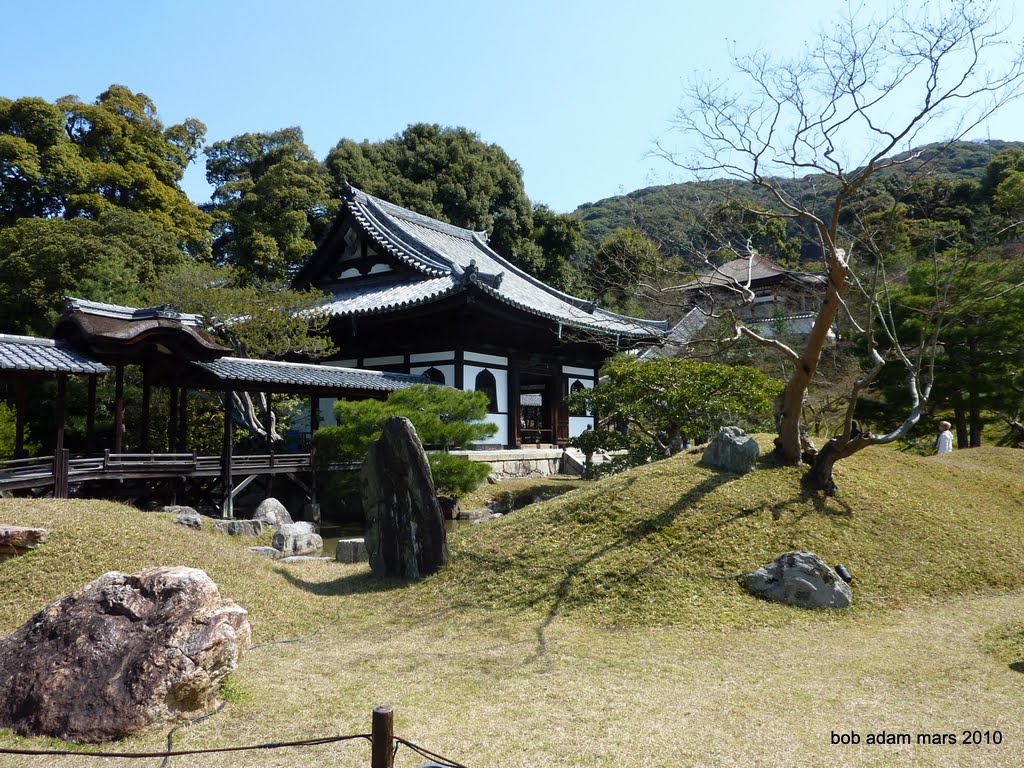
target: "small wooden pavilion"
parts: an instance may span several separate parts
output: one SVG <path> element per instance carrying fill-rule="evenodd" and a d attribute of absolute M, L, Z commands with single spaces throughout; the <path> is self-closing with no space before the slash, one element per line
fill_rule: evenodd
<path fill-rule="evenodd" d="M 310 452 L 284 454 L 273 451 L 253 457 L 233 455 L 237 394 L 247 392 L 265 393 L 269 404 L 274 395 L 296 395 L 310 399 L 310 430 L 316 430 L 322 398 L 383 398 L 395 390 L 427 382 L 426 377 L 347 368 L 234 357 L 202 329 L 200 317 L 181 313 L 167 307 L 135 308 L 70 299 L 51 340 L 0 334 L 0 380 L 14 384 L 16 411 L 16 455 L 14 461 L 0 462 L 0 491 L 53 486 L 55 496 L 67 498 L 69 482 L 142 478 L 219 478 L 223 515 L 232 517 L 234 497 L 258 475 L 288 474 L 302 484 L 299 474 L 312 472 L 313 458 Z M 198 390 L 220 392 L 226 409 L 221 456 L 201 457 L 187 447 L 188 392 Z M 56 377 L 54 456 L 25 460 L 24 429 L 27 393 L 34 382 Z M 72 457 L 64 447 L 67 376 L 88 376 L 87 455 Z M 96 379 L 111 372 L 115 375 L 113 444 L 100 455 L 93 453 L 95 441 Z M 142 404 L 138 414 L 140 442 L 131 453 L 125 452 L 124 371 L 130 365 L 142 368 Z M 168 453 L 152 452 L 148 443 L 153 388 L 168 389 Z M 311 482 L 306 486 L 312 502 L 316 486 Z"/>

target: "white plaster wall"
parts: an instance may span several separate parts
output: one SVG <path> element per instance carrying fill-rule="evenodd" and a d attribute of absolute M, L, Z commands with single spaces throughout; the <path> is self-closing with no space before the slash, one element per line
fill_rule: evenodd
<path fill-rule="evenodd" d="M 431 365 L 415 366 L 410 368 L 410 374 L 415 375 L 421 375 L 429 368 L 433 367 L 442 373 L 445 378 L 445 384 L 450 387 L 454 387 L 455 375 L 455 365 Z"/>
<path fill-rule="evenodd" d="M 509 445 L 507 424 L 508 426 L 508 419 L 507 414 L 487 414 L 485 421 L 498 425 L 498 431 L 492 436 L 481 441 L 473 441 L 477 443 Z"/>
<path fill-rule="evenodd" d="M 508 376 L 505 370 L 483 366 L 464 365 L 463 384 L 464 390 L 471 391 L 475 389 L 475 382 L 477 375 L 485 369 L 490 371 L 495 376 L 498 414 L 508 414 Z"/>
<path fill-rule="evenodd" d="M 586 431 L 587 426 L 594 427 L 594 418 L 591 416 L 569 416 L 569 437 L 575 437 Z"/>

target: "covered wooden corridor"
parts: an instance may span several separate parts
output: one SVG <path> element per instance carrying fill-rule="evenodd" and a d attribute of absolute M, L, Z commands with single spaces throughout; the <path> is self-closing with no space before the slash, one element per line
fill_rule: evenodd
<path fill-rule="evenodd" d="M 0 382 L 11 383 L 15 396 L 15 458 L 0 462 L 0 491 L 50 493 L 57 498 L 67 498 L 75 484 L 97 481 L 216 479 L 222 516 L 232 517 L 235 496 L 259 476 L 287 475 L 305 489 L 311 502 L 316 500 L 313 451 L 279 452 L 268 439 L 264 453 L 235 455 L 235 427 L 241 416 L 237 405 L 248 391 L 265 395 L 268 413 L 277 394 L 309 399 L 310 433 L 318 427 L 320 398 L 379 399 L 398 389 L 428 382 L 424 377 L 364 370 L 233 357 L 201 328 L 200 318 L 161 307 L 139 309 L 70 299 L 52 340 L 0 334 Z M 200 455 L 186 446 L 189 392 L 217 392 L 224 406 L 224 428 L 219 455 Z M 29 389 L 55 378 L 53 452 L 33 459 L 25 457 L 25 425 Z M 73 455 L 64 447 L 67 416 L 67 381 L 70 376 L 88 376 L 85 454 Z M 140 440 L 134 452 L 125 450 L 125 368 L 133 364 L 142 369 L 142 405 L 138 415 Z M 111 447 L 95 451 L 96 438 L 97 378 L 114 373 L 114 429 Z M 148 440 L 153 388 L 167 388 L 169 397 L 166 452 L 151 451 Z"/>

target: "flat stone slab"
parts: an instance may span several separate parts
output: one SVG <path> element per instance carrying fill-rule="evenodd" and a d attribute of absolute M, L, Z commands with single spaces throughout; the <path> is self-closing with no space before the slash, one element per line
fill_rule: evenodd
<path fill-rule="evenodd" d="M 24 554 L 36 548 L 47 540 L 49 532 L 45 529 L 6 525 L 0 525 L 0 561 Z"/>
<path fill-rule="evenodd" d="M 272 560 L 279 560 L 281 557 L 281 552 L 273 547 L 261 546 L 259 547 L 248 547 L 248 552 L 249 551 Z"/>
<path fill-rule="evenodd" d="M 333 561 L 333 558 L 325 556 L 317 556 L 297 555 L 282 558 L 279 562 L 286 564 L 292 564 L 306 562 L 329 562 Z"/>

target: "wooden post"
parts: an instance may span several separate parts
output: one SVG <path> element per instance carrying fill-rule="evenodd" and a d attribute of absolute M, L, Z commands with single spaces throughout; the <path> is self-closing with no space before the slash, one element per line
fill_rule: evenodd
<path fill-rule="evenodd" d="M 188 409 L 187 405 L 188 389 L 183 386 L 179 392 L 179 416 L 177 422 L 179 431 L 176 439 L 177 447 L 176 451 L 186 452 L 188 445 L 187 431 L 188 417 Z"/>
<path fill-rule="evenodd" d="M 15 446 L 14 459 L 21 459 L 26 457 L 26 453 L 24 445 L 25 425 L 27 406 L 27 387 L 24 380 L 19 379 L 16 383 L 16 406 Z"/>
<path fill-rule="evenodd" d="M 123 453 L 124 429 L 124 366 L 118 363 L 115 370 L 115 416 L 113 452 L 116 454 Z"/>
<path fill-rule="evenodd" d="M 97 390 L 97 377 L 91 374 L 88 379 L 87 411 L 86 418 L 86 451 L 92 454 L 95 450 L 95 417 Z"/>
<path fill-rule="evenodd" d="M 233 518 L 233 486 L 232 482 L 233 434 L 233 391 L 224 392 L 225 408 L 222 453 L 222 518 Z"/>
<path fill-rule="evenodd" d="M 310 416 L 310 428 L 311 426 L 310 436 L 312 441 L 312 435 L 319 427 L 319 404 L 320 397 L 315 393 L 311 393 Z"/>
<path fill-rule="evenodd" d="M 64 448 L 67 390 L 67 377 L 63 375 L 57 377 L 57 397 L 55 407 L 55 454 L 58 460 L 61 455 Z"/>
<path fill-rule="evenodd" d="M 521 443 L 521 408 L 520 375 L 518 367 L 509 357 L 510 366 L 508 372 L 507 388 L 508 408 L 508 448 L 518 448 Z"/>
<path fill-rule="evenodd" d="M 55 456 L 54 477 L 54 498 L 61 499 L 69 499 L 69 484 L 68 480 L 70 451 L 67 449 L 62 449 L 57 451 Z"/>
<path fill-rule="evenodd" d="M 372 747 L 371 760 L 371 768 L 393 768 L 393 721 L 394 709 L 389 706 L 378 706 L 373 710 L 372 717 L 371 743 Z"/>
<path fill-rule="evenodd" d="M 177 386 L 171 385 L 169 389 L 168 423 L 167 426 L 167 449 L 169 453 L 177 453 L 177 448 L 178 419 L 179 411 L 178 405 L 179 389 Z"/>
<path fill-rule="evenodd" d="M 140 447 L 142 452 L 148 452 L 150 447 L 149 440 L 150 412 L 151 408 L 151 378 L 148 366 L 143 366 L 143 387 L 141 411 L 140 440 Z"/>

